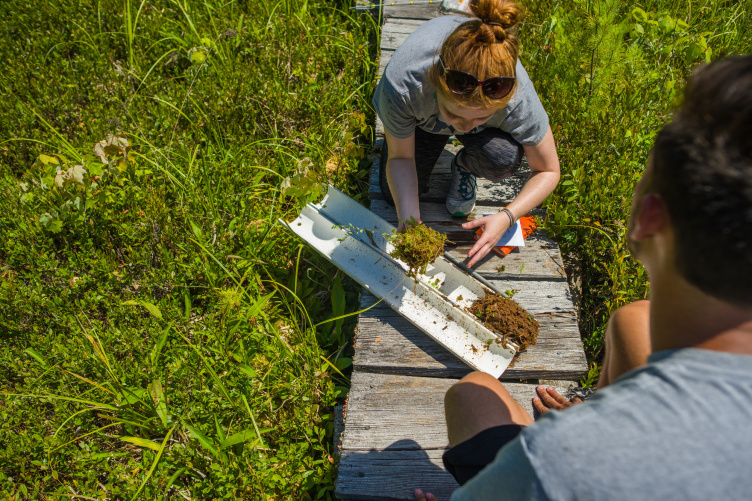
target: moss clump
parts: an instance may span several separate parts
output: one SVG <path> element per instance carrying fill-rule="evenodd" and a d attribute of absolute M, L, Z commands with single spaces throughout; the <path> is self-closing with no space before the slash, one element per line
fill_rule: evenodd
<path fill-rule="evenodd" d="M 496 294 L 488 294 L 483 298 L 477 298 L 470 307 L 470 312 L 474 314 L 492 331 L 502 336 L 501 345 L 506 348 L 509 340 L 519 346 L 518 353 L 526 350 L 528 346 L 536 344 L 540 325 L 531 315 L 514 301 Z"/>
<path fill-rule="evenodd" d="M 434 262 L 443 252 L 446 235 L 418 223 L 412 222 L 407 224 L 406 230 L 392 238 L 395 249 L 389 254 L 394 258 L 399 259 L 406 263 L 409 269 L 406 275 L 417 280 L 417 275 L 425 273 L 428 265 Z"/>

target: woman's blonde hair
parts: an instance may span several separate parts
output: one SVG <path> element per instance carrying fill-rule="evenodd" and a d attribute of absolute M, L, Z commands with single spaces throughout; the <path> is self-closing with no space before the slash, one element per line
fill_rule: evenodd
<path fill-rule="evenodd" d="M 515 69 L 519 51 L 519 44 L 517 36 L 517 25 L 523 15 L 521 7 L 512 0 L 470 0 L 470 7 L 473 13 L 478 19 L 463 23 L 445 40 L 440 52 L 440 56 L 446 68 L 462 71 L 473 75 L 480 80 L 500 76 L 516 76 Z M 441 63 L 437 61 L 429 73 L 429 79 L 443 98 L 469 108 L 500 109 L 508 103 L 516 90 L 517 82 L 509 95 L 501 99 L 490 99 L 479 90 L 467 95 L 458 95 L 451 92 L 445 82 Z"/>

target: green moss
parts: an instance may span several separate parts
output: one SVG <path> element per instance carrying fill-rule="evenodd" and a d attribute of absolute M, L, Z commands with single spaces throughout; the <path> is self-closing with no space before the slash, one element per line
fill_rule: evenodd
<path fill-rule="evenodd" d="M 434 262 L 443 252 L 446 235 L 424 225 L 415 223 L 408 223 L 406 230 L 396 236 L 393 240 L 395 248 L 390 255 L 405 262 L 409 268 L 407 275 L 415 279 L 417 275 L 425 273 L 428 265 Z"/>

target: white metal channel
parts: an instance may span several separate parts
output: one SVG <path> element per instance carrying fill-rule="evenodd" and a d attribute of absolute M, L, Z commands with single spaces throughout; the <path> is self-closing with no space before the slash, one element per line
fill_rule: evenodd
<path fill-rule="evenodd" d="M 384 235 L 391 235 L 396 228 L 330 185 L 326 196 L 321 203 L 307 205 L 296 220 L 286 225 L 330 261 L 428 335 L 475 369 L 486 372 L 498 378 L 508 366 L 515 352 L 501 345 L 499 336 L 488 329 L 465 309 L 477 298 L 485 296 L 486 291 L 480 283 L 443 258 L 430 265 L 425 275 L 419 275 L 417 282 L 405 275 L 406 265 L 388 256 L 393 248 Z M 364 231 L 356 233 L 338 226 L 369 230 L 370 236 Z"/>

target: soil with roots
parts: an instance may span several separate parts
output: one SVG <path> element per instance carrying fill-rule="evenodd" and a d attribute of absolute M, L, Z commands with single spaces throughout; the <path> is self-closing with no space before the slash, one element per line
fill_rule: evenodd
<path fill-rule="evenodd" d="M 501 343 L 506 349 L 508 341 L 518 345 L 518 353 L 524 351 L 531 345 L 535 345 L 540 326 L 538 322 L 524 309 L 511 299 L 505 298 L 498 294 L 488 294 L 483 298 L 477 298 L 470 307 L 470 312 L 474 314 L 492 331 L 502 336 Z"/>

